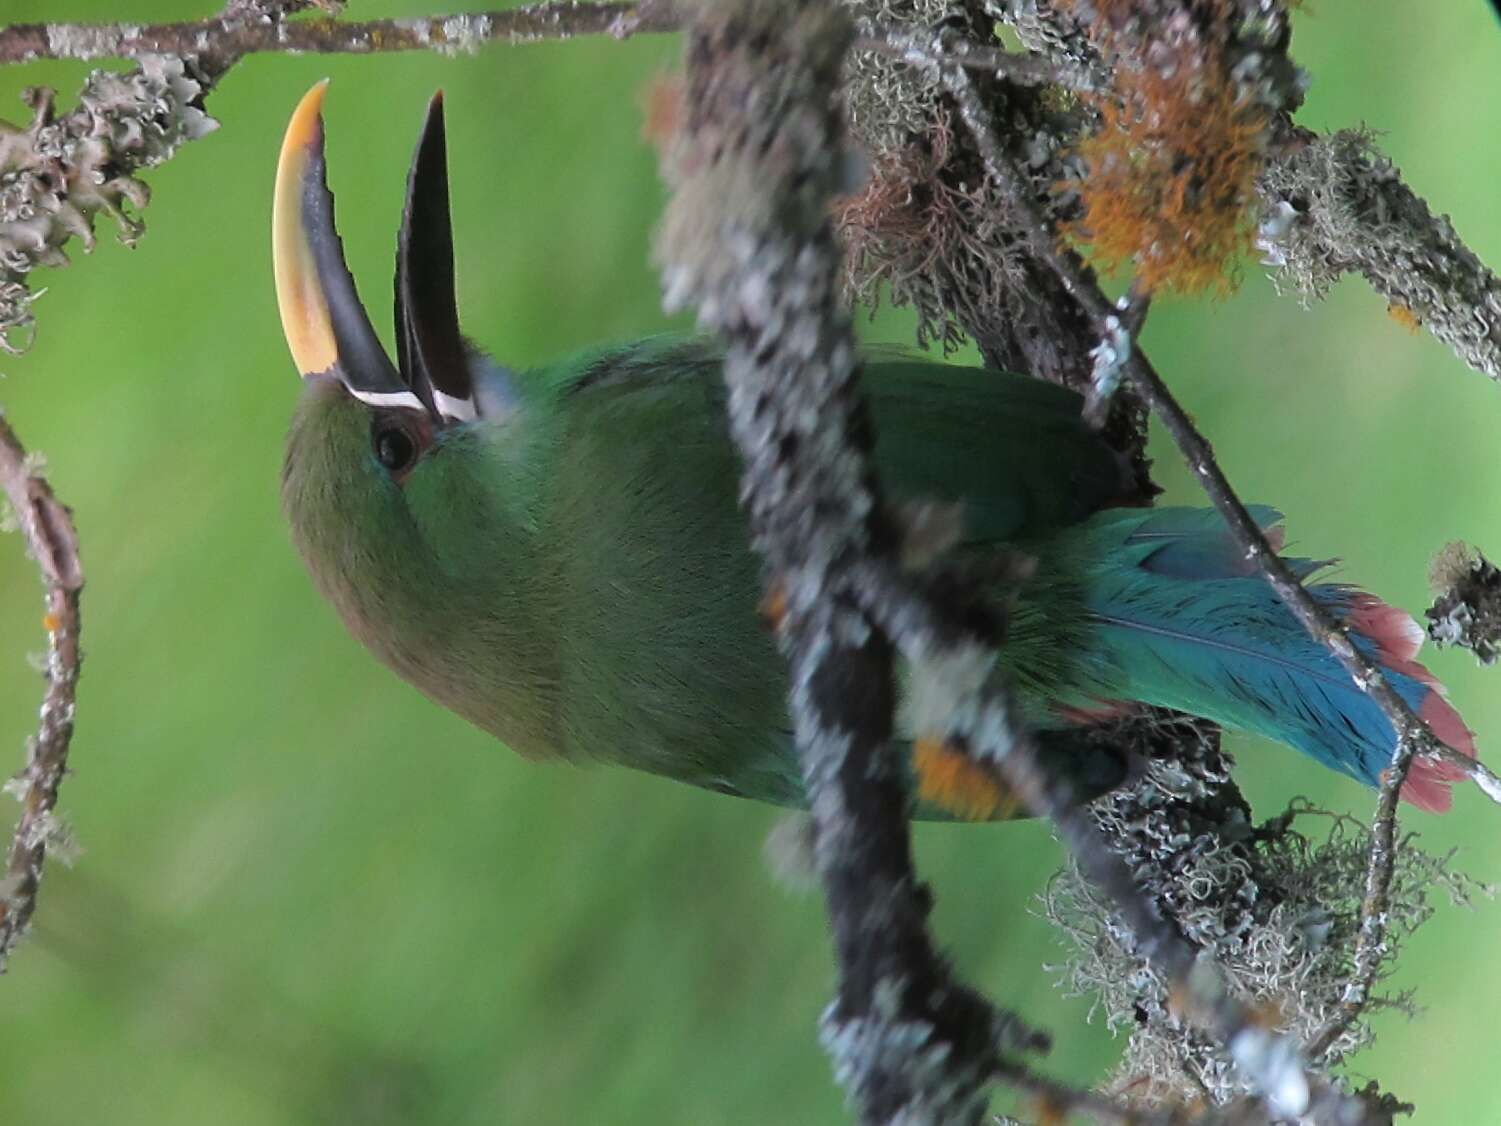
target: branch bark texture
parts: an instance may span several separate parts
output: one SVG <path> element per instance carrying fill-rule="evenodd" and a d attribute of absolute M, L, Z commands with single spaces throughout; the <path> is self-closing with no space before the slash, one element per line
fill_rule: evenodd
<path fill-rule="evenodd" d="M 5 786 L 21 801 L 22 812 L 9 848 L 4 881 L 0 883 L 0 970 L 22 936 L 33 914 L 49 842 L 56 833 L 55 809 L 73 732 L 75 696 L 81 662 L 79 600 L 84 581 L 76 533 L 69 510 L 60 502 L 4 418 L 0 414 L 0 483 L 29 551 L 38 566 L 45 591 L 44 625 L 48 640 L 45 675 L 47 681 L 36 736 L 29 741 L 26 767 Z"/>

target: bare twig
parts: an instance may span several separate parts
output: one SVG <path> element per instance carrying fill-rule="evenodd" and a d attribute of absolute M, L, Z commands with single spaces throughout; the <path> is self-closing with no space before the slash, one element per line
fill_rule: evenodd
<path fill-rule="evenodd" d="M 519 43 L 601 34 L 624 38 L 635 33 L 674 30 L 679 24 L 669 5 L 648 0 L 641 4 L 565 2 L 537 4 L 511 9 L 368 21 L 317 19 L 282 20 L 235 11 L 203 20 L 151 25 L 120 24 L 16 24 L 0 30 L 0 64 L 47 59 L 97 60 L 167 54 L 188 57 L 211 55 L 224 66 L 250 53 L 367 53 L 426 50 L 449 54 L 471 52 L 490 42 Z"/>
<path fill-rule="evenodd" d="M 27 767 L 7 785 L 21 800 L 22 810 L 9 850 L 5 880 L 0 886 L 0 970 L 22 936 L 34 910 L 47 847 L 56 830 L 55 811 L 74 724 L 74 700 L 81 661 L 79 603 L 84 580 L 71 513 L 58 500 L 4 418 L 0 414 L 0 482 L 25 539 L 27 549 L 36 562 L 46 591 L 43 623 L 48 637 L 46 672 L 47 686 L 42 700 L 37 735 L 29 742 Z"/>

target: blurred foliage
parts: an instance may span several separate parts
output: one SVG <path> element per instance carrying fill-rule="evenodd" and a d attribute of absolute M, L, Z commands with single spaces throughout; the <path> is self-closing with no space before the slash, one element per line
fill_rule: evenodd
<path fill-rule="evenodd" d="M 844 1120 L 814 1029 L 832 973 L 819 900 L 775 888 L 760 853 L 775 812 L 621 772 L 527 765 L 392 678 L 350 640 L 307 583 L 281 524 L 276 493 L 283 431 L 297 389 L 277 324 L 268 258 L 270 185 L 281 129 L 298 96 L 330 74 L 330 164 L 348 256 L 373 311 L 384 309 L 406 164 L 427 95 L 447 89 L 462 302 L 468 332 L 514 365 L 665 326 L 646 249 L 662 196 L 640 129 L 639 94 L 677 50 L 663 38 L 492 48 L 478 57 L 252 58 L 234 70 L 208 104 L 224 127 L 152 173 L 146 236 L 132 252 L 103 239 L 94 257 L 42 275 L 35 349 L 1 364 L 0 401 L 78 516 L 88 572 L 80 717 L 64 808 L 86 850 L 74 869 L 50 868 L 34 934 L 0 984 L 0 1073 L 6 1122 L 248 1126 L 337 1123 L 826 1123 Z M 1243 291 L 1225 303 L 1158 303 L 1145 339 L 1247 497 L 1283 506 L 1299 554 L 1343 556 L 1342 574 L 1420 612 L 1428 556 L 1451 538 L 1501 551 L 1501 474 L 1494 457 L 1501 393 L 1426 337 L 1407 333 L 1360 282 L 1347 282 L 1311 314 L 1274 295 L 1251 264 Z M 1481 3 L 1417 7 L 1384 0 L 1303 9 L 1293 51 L 1316 80 L 1301 121 L 1322 129 L 1369 121 L 1414 186 L 1492 263 L 1500 262 L 1501 100 L 1501 34 Z M 1043 826 L 922 826 L 919 858 L 938 889 L 937 931 L 971 980 L 1059 1033 L 1052 1068 L 1079 1080 L 1102 1074 L 1117 1047 L 1050 987 L 1048 928 L 1028 911 L 1059 854 Z M 1501 1120 L 1501 1091 L 1490 1080 L 1491 1005 L 1501 1004 L 1501 969 L 1488 954 L 1496 907 L 1443 913 L 1411 943 L 1398 979 L 1429 1011 L 1415 1023 L 1385 1018 L 1378 1047 L 1357 1062 L 1437 1122 Z M 41 647 L 37 580 L 16 539 L 0 538 L 0 756 L 19 765 L 40 692 L 26 652 Z M 1366 816 L 1372 796 L 1280 748 L 1232 739 L 1257 811 L 1270 816 L 1296 793 Z M 1432 849 L 1464 845 L 1463 866 L 1485 879 L 1501 873 L 1501 820 L 1477 796 L 1462 791 L 1450 818 L 1410 817 Z M 0 20 L 193 19 L 215 5 L 181 0 L 0 0 Z M 1431 657 L 1491 757 L 1501 756 L 1501 693 L 1466 653 Z M 23 121 L 20 87 L 48 82 L 71 104 L 87 68 L 36 63 L 0 71 L 0 117 Z M 1169 448 L 1158 447 L 1158 473 L 1174 501 L 1195 495 Z M 441 4 L 356 0 L 350 15 L 427 14 Z M 883 312 L 870 335 L 910 341 L 912 322 Z"/>

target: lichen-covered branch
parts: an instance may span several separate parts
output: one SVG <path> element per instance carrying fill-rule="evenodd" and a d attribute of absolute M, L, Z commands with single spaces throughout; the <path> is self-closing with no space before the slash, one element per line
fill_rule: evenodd
<path fill-rule="evenodd" d="M 866 461 L 873 435 L 859 392 L 857 351 L 837 284 L 838 257 L 827 207 L 838 181 L 842 126 L 834 95 L 852 29 L 839 10 L 821 0 L 744 0 L 701 9 L 688 37 L 684 120 L 663 161 L 673 192 L 657 245 L 668 306 L 696 305 L 700 323 L 724 337 L 731 429 L 744 461 L 742 497 L 782 613 L 777 634 L 791 666 L 790 703 L 816 830 L 815 859 L 827 900 L 840 972 L 838 995 L 823 1017 L 823 1036 L 839 1079 L 866 1122 L 979 1122 L 997 1059 L 1045 1041 L 956 981 L 926 933 L 931 896 L 913 872 L 907 823 L 911 796 L 890 747 L 895 696 L 893 643 L 863 606 L 856 565 L 866 558 L 894 560 L 900 540 Z"/>
<path fill-rule="evenodd" d="M 1370 132 L 1353 128 L 1322 136 L 1296 128 L 1281 142 L 1279 155 L 1267 164 L 1258 185 L 1265 212 L 1257 240 L 1277 283 L 1309 301 L 1322 298 L 1343 273 L 1358 272 L 1387 300 L 1395 317 L 1424 326 L 1471 368 L 1501 382 L 1501 281 L 1458 236 L 1446 215 L 1434 215 L 1427 203 L 1406 184 L 1391 161 L 1377 150 Z"/>
<path fill-rule="evenodd" d="M 889 524 L 867 464 L 868 426 L 855 391 L 855 352 L 834 286 L 834 247 L 817 192 L 833 190 L 838 136 L 805 71 L 829 65 L 816 52 L 824 26 L 804 7 L 791 27 L 801 51 L 771 38 L 754 5 L 706 18 L 690 39 L 686 123 L 667 160 L 676 191 L 659 246 L 669 304 L 697 301 L 700 319 L 726 336 L 732 429 L 746 459 L 745 500 L 781 606 L 780 635 L 793 669 L 792 707 L 817 829 L 816 857 L 829 903 L 842 972 L 840 997 L 825 1020 L 839 1073 L 869 1121 L 920 1110 L 942 1120 L 972 1120 L 999 1052 L 988 1007 L 950 983 L 925 934 L 926 899 L 913 893 L 901 774 L 890 760 L 893 645 L 906 657 L 942 738 L 1000 773 L 1030 806 L 1051 815 L 1082 865 L 1116 899 L 1142 950 L 1177 984 L 1192 1016 L 1229 1042 L 1247 1078 L 1278 1114 L 1303 1112 L 1320 1089 L 1301 1069 L 1291 1043 L 1267 1034 L 1196 957 L 1196 950 L 1141 895 L 1122 861 L 1103 847 L 1091 821 L 1038 768 L 993 676 L 994 649 L 956 625 L 919 590 L 909 587 L 896 561 L 900 529 Z"/>
<path fill-rule="evenodd" d="M 76 236 L 88 251 L 94 247 L 93 219 L 101 213 L 114 220 L 120 240 L 132 245 L 144 228 L 136 213 L 149 201 L 149 189 L 135 174 L 168 160 L 181 145 L 209 133 L 218 125 L 201 110 L 202 81 L 179 59 L 154 55 L 126 74 L 97 70 L 87 79 L 76 110 L 57 116 L 51 90 L 33 87 L 27 94 L 32 120 L 19 128 L 0 120 L 0 349 L 15 352 L 23 346 L 16 338 L 33 324 L 27 275 L 38 266 L 66 265 L 65 245 Z"/>
<path fill-rule="evenodd" d="M 26 767 L 4 787 L 21 801 L 21 813 L 9 848 L 4 878 L 0 882 L 0 970 L 24 933 L 34 909 L 48 847 L 59 831 L 55 810 L 74 725 L 74 701 L 81 662 L 79 602 L 84 580 L 77 539 L 69 510 L 57 500 L 38 468 L 0 413 L 0 485 L 29 552 L 37 564 L 45 590 L 43 625 L 48 640 L 45 670 L 46 681 L 37 733 L 29 742 Z"/>
<path fill-rule="evenodd" d="M 1300 804 L 1258 828 L 1245 801 L 1229 786 L 1231 762 L 1215 739 L 1170 715 L 1146 713 L 1131 728 L 1149 765 L 1141 778 L 1094 804 L 1095 816 L 1166 916 L 1179 920 L 1187 938 L 1223 967 L 1231 993 L 1303 1039 L 1320 1031 L 1343 997 L 1358 941 L 1361 885 L 1368 855 L 1365 825 Z M 1061 984 L 1067 992 L 1094 996 L 1110 1029 L 1130 1036 L 1114 1085 L 1156 1106 L 1204 1096 L 1217 1106 L 1231 1103 L 1241 1086 L 1222 1048 L 1174 1011 L 1172 984 L 1158 966 L 1144 962 L 1132 929 L 1099 890 L 1072 865 L 1054 877 L 1043 898 L 1044 910 L 1068 948 Z M 1410 839 L 1403 842 L 1393 889 L 1385 977 L 1402 942 L 1433 913 L 1430 896 L 1436 889 L 1463 904 L 1475 888 L 1466 878 L 1449 870 L 1449 857 L 1427 855 Z M 1328 1069 L 1371 1041 L 1369 1023 L 1361 1021 L 1343 1030 L 1318 1063 Z M 1369 1011 L 1408 1008 L 1405 997 L 1374 997 Z M 1308 825 L 1328 825 L 1318 841 L 1305 834 Z"/>
<path fill-rule="evenodd" d="M 0 64 L 46 59 L 94 60 L 169 55 L 214 58 L 220 71 L 248 53 L 283 53 L 362 54 L 422 50 L 452 54 L 473 52 L 487 43 L 519 43 L 594 35 L 627 36 L 634 33 L 675 29 L 677 20 L 668 4 L 647 2 L 641 4 L 569 2 L 535 4 L 517 8 L 369 21 L 345 21 L 326 18 L 285 20 L 267 13 L 232 6 L 225 14 L 203 20 L 161 24 L 19 24 L 0 29 Z"/>

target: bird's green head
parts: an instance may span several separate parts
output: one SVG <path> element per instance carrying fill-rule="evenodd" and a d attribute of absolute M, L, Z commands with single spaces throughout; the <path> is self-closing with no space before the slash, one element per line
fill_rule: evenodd
<path fill-rule="evenodd" d="M 352 629 L 370 644 L 374 630 L 389 629 L 404 607 L 424 594 L 453 598 L 443 584 L 461 570 L 465 555 L 493 545 L 476 543 L 473 527 L 479 521 L 494 535 L 504 534 L 507 522 L 478 494 L 476 479 L 497 485 L 497 474 L 481 472 L 476 448 L 509 438 L 506 380 L 461 337 L 457 316 L 442 96 L 432 98 L 413 158 L 398 243 L 395 282 L 396 363 L 391 361 L 374 332 L 344 258 L 326 175 L 322 105 L 327 84 L 319 83 L 301 100 L 289 123 L 280 155 L 273 206 L 273 258 L 282 326 L 304 388 L 288 436 L 282 495 L 296 543 L 319 586 L 333 600 Z M 430 608 L 412 605 L 409 615 L 431 618 Z"/>
<path fill-rule="evenodd" d="M 282 324 L 303 388 L 288 437 L 281 492 L 294 539 L 313 578 L 355 635 L 388 664 L 432 696 L 524 750 L 538 739 L 523 703 L 508 699 L 506 685 L 536 682 L 544 647 L 528 616 L 535 602 L 522 578 L 538 569 L 529 564 L 530 507 L 537 492 L 527 453 L 540 429 L 533 412 L 521 410 L 510 377 L 464 341 L 457 320 L 442 95 L 431 100 L 412 163 L 397 250 L 394 364 L 375 335 L 343 256 L 326 176 L 321 109 L 326 86 L 319 84 L 302 99 L 287 129 L 278 167 L 273 210 L 273 256 Z"/>
<path fill-rule="evenodd" d="M 397 251 L 395 307 L 397 362 L 393 364 L 376 336 L 343 255 L 326 174 L 322 109 L 325 81 L 305 94 L 289 122 L 280 154 L 273 205 L 273 261 L 282 326 L 304 388 L 289 435 L 283 482 L 284 499 L 295 540 L 316 580 L 359 634 L 368 632 L 357 619 L 378 616 L 394 582 L 409 584 L 436 577 L 413 571 L 415 559 L 434 547 L 422 533 L 419 500 L 428 479 L 439 476 L 450 440 L 478 418 L 471 354 L 458 329 L 441 92 L 431 101 L 413 159 Z"/>

